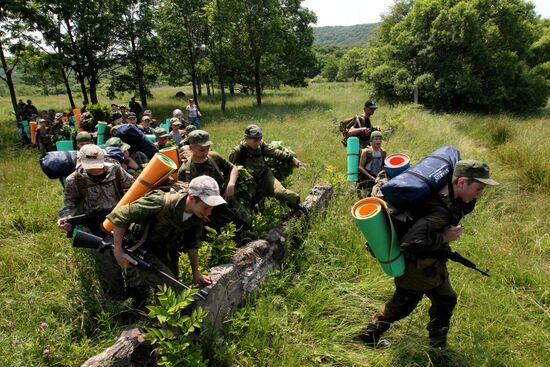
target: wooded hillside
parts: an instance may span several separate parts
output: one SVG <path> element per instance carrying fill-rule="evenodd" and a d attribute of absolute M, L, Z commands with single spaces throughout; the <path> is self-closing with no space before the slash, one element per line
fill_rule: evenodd
<path fill-rule="evenodd" d="M 361 24 L 349 26 L 337 26 L 315 27 L 314 30 L 314 44 L 324 45 L 345 46 L 365 46 L 371 37 L 374 30 L 380 23 L 372 23 L 370 24 Z"/>

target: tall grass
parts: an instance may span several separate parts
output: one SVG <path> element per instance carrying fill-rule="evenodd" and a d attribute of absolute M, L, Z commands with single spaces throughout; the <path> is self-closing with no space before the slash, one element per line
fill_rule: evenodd
<path fill-rule="evenodd" d="M 282 140 L 293 148 L 308 168 L 296 171 L 287 184 L 304 198 L 312 184 L 329 181 L 335 185 L 335 195 L 327 211 L 319 215 L 305 230 L 295 229 L 292 237 L 302 241 L 290 246 L 287 262 L 265 282 L 255 297 L 229 320 L 226 333 L 215 340 L 208 357 L 216 365 L 261 366 L 428 366 L 426 331 L 428 301 L 424 301 L 410 317 L 393 325 L 388 334 L 393 348 L 374 352 L 353 338 L 368 322 L 373 311 L 393 293 L 392 282 L 364 249 L 364 240 L 350 217 L 350 206 L 357 200 L 352 186 L 345 182 L 345 155 L 335 121 L 360 113 L 368 92 L 357 84 L 323 84 L 304 89 L 285 89 L 267 92 L 259 109 L 251 96 L 230 96 L 226 115 L 220 114 L 217 96 L 200 99 L 205 129 L 209 131 L 216 150 L 225 156 L 240 141 L 244 129 L 250 122 L 263 126 L 265 141 Z M 549 303 L 550 205 L 548 198 L 548 110 L 530 117 L 435 114 L 408 105 L 389 107 L 381 103 L 372 120 L 378 125 L 399 127 L 385 144 L 387 151 L 408 153 L 415 162 L 442 144 L 458 145 L 464 158 L 482 159 L 489 164 L 500 187 L 488 189 L 473 214 L 464 219 L 465 233 L 453 246 L 475 262 L 491 269 L 492 278 L 486 278 L 457 264 L 450 263 L 451 278 L 460 298 L 450 333 L 450 345 L 473 366 L 547 366 L 550 362 L 547 348 L 550 335 Z M 123 304 L 102 304 L 90 263 L 80 250 L 74 250 L 54 225 L 62 199 L 61 185 L 40 173 L 37 151 L 16 145 L 14 125 L 7 116 L 8 101 L 0 98 L 0 155 L 0 209 L 4 213 L 0 220 L 0 365 L 18 366 L 77 365 L 115 340 L 129 318 Z M 155 89 L 150 105 L 157 119 L 164 120 L 174 108 L 185 108 L 185 102 L 172 97 L 180 88 Z M 37 107 L 64 109 L 66 100 L 55 97 L 33 97 Z M 49 347 L 50 356 L 41 355 L 44 348 Z M 48 322 L 48 329 L 39 328 L 42 321 Z"/>

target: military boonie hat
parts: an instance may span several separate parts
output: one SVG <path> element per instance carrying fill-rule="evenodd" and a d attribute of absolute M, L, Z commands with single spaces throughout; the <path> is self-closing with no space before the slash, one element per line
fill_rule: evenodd
<path fill-rule="evenodd" d="M 472 178 L 478 181 L 488 185 L 498 185 L 500 184 L 491 178 L 488 165 L 479 161 L 473 160 L 461 160 L 456 163 L 454 168 L 453 175 L 457 177 L 465 177 Z"/>
<path fill-rule="evenodd" d="M 252 124 L 245 129 L 244 135 L 249 138 L 257 139 L 262 138 L 263 134 L 262 128 L 256 125 Z"/>
<path fill-rule="evenodd" d="M 126 114 L 126 118 L 128 119 L 129 118 L 137 118 L 136 114 L 134 112 L 130 112 Z"/>
<path fill-rule="evenodd" d="M 83 168 L 86 169 L 95 169 L 104 167 L 104 152 L 99 146 L 92 144 L 87 144 L 81 148 L 78 152 L 78 157 Z"/>
<path fill-rule="evenodd" d="M 132 147 L 128 144 L 122 141 L 120 138 L 116 137 L 111 137 L 113 138 L 109 138 L 105 143 L 105 147 L 116 147 L 120 148 L 123 152 L 131 148 Z"/>
<path fill-rule="evenodd" d="M 176 117 L 174 117 L 170 119 L 170 124 L 173 125 L 180 125 L 183 123 Z"/>
<path fill-rule="evenodd" d="M 170 135 L 171 134 L 167 133 L 166 129 L 159 127 L 154 130 L 154 132 L 158 139 L 159 138 L 169 137 Z"/>
<path fill-rule="evenodd" d="M 375 102 L 376 101 L 371 100 L 367 100 L 364 105 L 365 108 L 374 109 L 378 108 L 377 107 L 377 106 Z"/>
<path fill-rule="evenodd" d="M 76 137 L 76 141 L 79 142 L 90 142 L 92 141 L 92 137 L 90 133 L 83 131 L 84 132 L 79 132 Z"/>
<path fill-rule="evenodd" d="M 224 204 L 227 202 L 220 196 L 219 187 L 216 181 L 210 176 L 203 175 L 195 178 L 190 182 L 188 191 L 189 195 L 193 196 L 198 198 L 209 206 L 213 207 L 219 205 Z"/>
<path fill-rule="evenodd" d="M 381 137 L 379 138 L 383 139 L 383 134 L 379 131 L 373 131 L 370 136 L 370 139 L 371 143 L 373 141 L 375 137 Z"/>
<path fill-rule="evenodd" d="M 190 144 L 198 145 L 202 147 L 209 146 L 210 146 L 214 143 L 209 139 L 209 135 L 206 131 L 202 130 L 194 130 L 189 134 L 188 139 L 189 144 Z"/>

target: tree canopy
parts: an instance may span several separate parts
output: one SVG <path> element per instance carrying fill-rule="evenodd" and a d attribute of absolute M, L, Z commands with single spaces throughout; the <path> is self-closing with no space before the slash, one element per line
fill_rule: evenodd
<path fill-rule="evenodd" d="M 541 20 L 537 18 L 532 4 L 522 0 L 398 0 L 376 31 L 368 50 L 364 75 L 367 81 L 371 83 L 377 96 L 393 102 L 412 100 L 413 86 L 419 87 L 420 102 L 431 108 L 443 110 L 472 109 L 491 111 L 509 110 L 516 111 L 537 108 L 546 104 L 550 90 L 549 83 L 539 65 L 549 60 L 544 54 L 548 49 L 548 32 L 540 32 Z"/>

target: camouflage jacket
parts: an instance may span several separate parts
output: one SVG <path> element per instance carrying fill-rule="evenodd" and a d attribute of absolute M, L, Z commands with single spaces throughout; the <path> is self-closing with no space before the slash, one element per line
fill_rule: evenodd
<path fill-rule="evenodd" d="M 114 208 L 123 195 L 125 190 L 129 189 L 134 182 L 134 178 L 123 170 L 118 164 L 109 163 L 105 163 L 106 177 L 100 182 L 95 182 L 79 164 L 76 171 L 67 177 L 64 198 L 64 205 L 58 214 L 61 218 L 74 215 L 90 213 L 94 211 L 100 211 Z"/>
<path fill-rule="evenodd" d="M 235 166 L 214 151 L 210 151 L 208 154 L 208 158 L 205 162 L 199 163 L 193 162 L 191 158 L 188 158 L 181 166 L 178 173 L 178 180 L 186 182 L 190 182 L 194 178 L 203 175 L 209 176 L 215 179 L 221 189 L 224 184 L 229 177 L 231 170 Z"/>
<path fill-rule="evenodd" d="M 292 155 L 281 150 L 274 149 L 264 142 L 263 141 L 259 149 L 255 150 L 247 146 L 242 141 L 242 143 L 233 148 L 228 159 L 231 163 L 244 166 L 252 175 L 256 179 L 261 179 L 269 169 L 263 157 L 272 157 L 283 161 L 287 160 L 289 161 L 293 159 Z"/>
<path fill-rule="evenodd" d="M 415 290 L 426 290 L 434 288 L 442 284 L 448 276 L 446 265 L 446 259 L 441 258 L 440 251 L 448 247 L 448 243 L 444 242 L 444 230 L 451 225 L 456 226 L 463 217 L 474 209 L 475 201 L 467 204 L 459 200 L 451 200 L 449 196 L 438 193 L 416 208 L 413 218 L 418 218 L 414 223 L 400 238 L 401 248 L 406 258 L 406 271 L 404 275 L 395 279 L 396 285 L 403 288 Z"/>
<path fill-rule="evenodd" d="M 144 247 L 161 259 L 165 259 L 168 253 L 174 254 L 182 250 L 187 250 L 200 247 L 203 221 L 194 215 L 184 221 L 184 217 L 187 193 L 179 193 L 171 194 L 158 190 L 154 190 L 130 204 L 119 207 L 106 217 L 116 226 L 128 228 L 134 240 L 143 240 Z"/>

